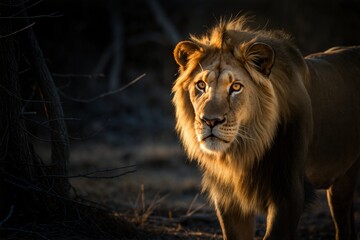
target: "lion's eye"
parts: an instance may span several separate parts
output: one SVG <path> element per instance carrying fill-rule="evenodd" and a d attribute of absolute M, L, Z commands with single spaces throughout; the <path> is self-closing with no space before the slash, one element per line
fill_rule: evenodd
<path fill-rule="evenodd" d="M 203 81 L 201 80 L 196 83 L 196 88 L 201 91 L 204 92 L 206 88 L 206 83 Z"/>
<path fill-rule="evenodd" d="M 230 94 L 233 92 L 238 92 L 238 93 L 242 91 L 243 89 L 243 85 L 239 83 L 233 83 L 230 88 Z"/>

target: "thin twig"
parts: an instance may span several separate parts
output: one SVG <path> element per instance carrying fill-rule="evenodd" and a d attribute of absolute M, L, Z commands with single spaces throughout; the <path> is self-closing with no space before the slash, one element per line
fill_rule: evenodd
<path fill-rule="evenodd" d="M 83 203 L 75 200 L 71 198 L 61 195 L 56 192 L 53 191 L 52 188 L 48 189 L 44 189 L 38 186 L 37 186 L 30 182 L 22 178 L 20 178 L 14 175 L 7 172 L 0 168 L 0 172 L 1 171 L 3 175 L 8 176 L 3 179 L 7 182 L 22 189 L 30 191 L 34 191 L 42 193 L 47 195 L 53 197 L 66 201 L 83 206 L 87 207 L 100 208 L 98 207 L 90 206 Z M 93 202 L 91 201 L 85 200 L 88 202 Z M 102 205 L 98 204 L 96 205 L 100 206 Z M 7 178 L 10 177 L 11 179 Z"/>
<path fill-rule="evenodd" d="M 44 127 L 48 124 L 53 121 L 57 121 L 59 119 L 54 119 L 42 121 L 43 122 L 38 122 L 29 118 L 23 117 L 22 117 L 24 120 L 29 121 L 33 123 L 42 127 Z M 77 118 L 64 118 L 66 117 L 62 118 L 62 120 L 67 121 L 80 121 L 83 119 Z M 22 114 L 25 115 L 30 115 L 28 114 Z M 49 130 L 51 129 L 47 128 L 45 128 Z"/>
<path fill-rule="evenodd" d="M 19 114 L 24 116 L 27 115 L 37 115 L 37 112 L 34 111 L 30 112 L 26 112 L 24 111 Z"/>
<path fill-rule="evenodd" d="M 92 176 L 82 175 L 68 176 L 63 176 L 57 175 L 59 176 L 53 175 L 52 176 L 52 177 L 67 178 L 67 179 L 74 178 L 79 178 L 96 179 L 112 179 L 120 177 L 133 173 L 134 173 L 138 170 L 130 170 L 119 174 L 108 176 Z"/>
<path fill-rule="evenodd" d="M 164 195 L 163 197 L 159 197 L 159 193 L 156 194 L 150 203 L 146 206 L 145 195 L 144 185 L 142 183 L 140 189 L 140 190 L 135 203 L 129 200 L 133 210 L 134 211 L 133 220 L 138 223 L 142 225 L 144 225 L 146 221 L 150 218 L 151 215 L 158 206 L 168 195 Z"/>
<path fill-rule="evenodd" d="M 19 232 L 24 233 L 28 236 L 31 235 L 36 235 L 41 238 L 47 240 L 51 240 L 44 235 L 39 232 L 37 232 L 26 230 L 14 228 L 4 228 L 4 230 L 13 231 L 16 233 L 12 234 L 14 238 L 8 238 L 11 239 L 18 239 L 20 238 L 15 238 L 15 234 L 16 236 Z"/>
<path fill-rule="evenodd" d="M 99 78 L 99 77 L 103 78 L 106 76 L 102 73 L 92 74 L 75 74 L 69 73 L 71 74 L 56 73 L 52 73 L 53 77 L 66 78 L 86 78 L 88 79 Z"/>
<path fill-rule="evenodd" d="M 140 194 L 141 198 L 141 203 L 142 209 L 142 213 L 145 214 L 145 195 L 144 184 L 141 184 L 141 193 L 140 191 L 141 195 Z"/>
<path fill-rule="evenodd" d="M 188 209 L 186 213 L 186 215 L 190 215 L 191 211 L 192 213 L 192 208 L 197 199 L 199 195 L 198 193 L 197 193 L 191 202 Z"/>
<path fill-rule="evenodd" d="M 0 19 L 30 19 L 47 18 L 56 18 L 65 16 L 63 14 L 59 14 L 59 12 L 53 12 L 55 13 L 41 15 L 31 16 L 23 17 L 25 16 L 6 16 L 0 17 Z"/>
<path fill-rule="evenodd" d="M 190 205 L 186 213 L 185 217 L 190 217 L 200 210 L 205 206 L 207 205 L 205 204 L 203 204 L 199 206 L 198 207 L 193 209 L 193 205 L 194 205 L 199 196 L 199 194 L 196 194 L 194 198 L 190 204 Z"/>
<path fill-rule="evenodd" d="M 124 172 L 123 173 L 110 176 L 90 176 L 92 175 L 100 173 L 113 172 L 119 170 L 131 168 L 136 167 L 136 165 L 129 165 L 129 166 L 113 168 L 110 168 L 99 170 L 94 171 L 82 174 L 73 175 L 69 176 L 59 175 L 52 175 L 40 176 L 43 177 L 50 177 L 69 178 L 80 178 L 99 179 L 109 179 L 114 178 L 125 175 L 127 174 L 136 172 L 136 168 L 135 170 L 131 170 Z"/>
<path fill-rule="evenodd" d="M 68 135 L 69 139 L 76 141 L 84 141 L 88 140 L 92 138 L 98 134 L 105 129 L 108 125 L 110 121 L 110 119 L 108 119 L 107 122 L 102 125 L 101 128 L 96 131 L 95 131 L 87 136 L 83 137 L 76 137 Z M 59 119 L 53 119 L 41 122 L 41 123 L 31 119 L 22 116 L 23 119 L 27 121 L 31 122 L 51 132 L 59 133 L 59 132 L 46 125 L 53 121 L 57 121 Z M 51 142 L 49 138 L 49 140 L 45 139 L 42 139 L 36 136 L 29 132 L 28 132 L 31 136 L 40 141 Z M 74 120 L 81 121 L 81 119 L 73 118 L 63 118 L 61 119 L 65 121 L 68 120 Z"/>
<path fill-rule="evenodd" d="M 20 14 L 21 13 L 23 13 L 27 10 L 35 6 L 44 1 L 45 0 L 40 0 L 36 2 L 34 2 L 34 3 L 30 5 L 25 7 L 24 5 L 23 8 L 19 11 L 13 14 L 12 16 L 16 16 Z"/>
<path fill-rule="evenodd" d="M 67 121 L 80 121 L 83 119 L 77 118 L 69 118 L 63 117 L 62 120 Z M 58 121 L 58 119 L 52 119 L 44 121 L 40 123 L 38 123 L 42 125 L 47 124 L 53 121 Z"/>
<path fill-rule="evenodd" d="M 18 7 L 23 5 L 24 3 L 30 1 L 28 0 L 23 1 L 25 2 L 20 1 L 19 3 L 5 4 L 7 3 L 0 2 L 0 6 L 11 7 Z"/>
<path fill-rule="evenodd" d="M 100 99 L 108 96 L 113 95 L 122 91 L 126 89 L 141 79 L 147 75 L 145 73 L 128 83 L 122 87 L 113 91 L 111 91 L 104 93 L 92 98 L 86 99 L 81 99 L 75 98 L 68 96 L 62 92 L 60 91 L 59 93 L 64 97 L 70 100 L 77 102 L 86 103 L 90 103 Z"/>
<path fill-rule="evenodd" d="M 16 95 L 16 94 L 12 92 L 2 85 L 0 83 L 0 88 L 4 90 L 8 95 L 13 97 L 18 100 L 25 101 L 23 102 L 36 103 L 43 103 L 41 104 L 48 103 L 52 103 L 52 101 L 38 100 L 33 100 L 25 99 Z"/>
<path fill-rule="evenodd" d="M 6 35 L 0 36 L 0 40 L 2 38 L 4 38 L 14 35 L 27 29 L 32 27 L 35 23 L 34 21 L 33 23 L 32 23 L 21 29 L 17 30 L 16 31 Z"/>
<path fill-rule="evenodd" d="M 10 208 L 9 214 L 0 222 L 0 227 L 6 222 L 9 220 L 13 213 L 14 209 L 14 205 L 13 204 Z"/>

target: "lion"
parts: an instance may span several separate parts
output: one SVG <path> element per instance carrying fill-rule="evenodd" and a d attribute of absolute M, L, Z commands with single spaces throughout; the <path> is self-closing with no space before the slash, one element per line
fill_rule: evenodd
<path fill-rule="evenodd" d="M 357 174 L 360 163 L 360 47 L 336 47 L 321 53 L 314 54 L 304 58 L 294 44 L 290 35 L 281 31 L 255 30 L 247 27 L 247 18 L 243 16 L 239 18 L 221 21 L 207 33 L 200 37 L 191 36 L 189 40 L 179 42 L 174 51 L 174 57 L 179 67 L 179 74 L 173 86 L 173 100 L 176 116 L 176 129 L 189 158 L 197 161 L 203 172 L 202 186 L 214 206 L 225 239 L 253 239 L 255 235 L 255 214 L 267 214 L 266 232 L 263 239 L 294 239 L 301 214 L 315 198 L 315 189 L 325 189 L 336 231 L 336 239 L 356 239 L 353 211 L 353 196 Z"/>

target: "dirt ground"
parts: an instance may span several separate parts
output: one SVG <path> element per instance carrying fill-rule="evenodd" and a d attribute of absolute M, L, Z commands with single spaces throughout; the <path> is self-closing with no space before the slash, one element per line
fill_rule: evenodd
<path fill-rule="evenodd" d="M 77 177 L 71 178 L 71 182 L 80 196 L 111 208 L 115 215 L 120 215 L 132 222 L 140 229 L 146 232 L 144 239 L 222 239 L 221 231 L 214 212 L 205 197 L 201 192 L 201 174 L 194 163 L 190 163 L 184 155 L 180 144 L 174 139 L 173 141 L 159 142 L 148 142 L 140 145 L 122 146 L 100 142 L 73 143 L 70 167 L 70 175 L 75 176 L 97 171 L 94 175 L 101 178 L 91 178 Z M 327 204 L 325 193 L 320 191 L 318 194 L 318 198 L 308 211 L 303 214 L 298 229 L 299 239 L 334 239 L 334 230 Z M 258 216 L 256 236 L 261 238 L 265 231 L 265 216 Z M 360 193 L 359 188 L 356 194 L 356 216 L 357 230 L 360 234 Z M 113 177 L 123 173 L 128 173 L 123 176 Z M 43 147 L 42 155 L 47 154 Z M 129 166 L 124 169 L 116 169 L 116 168 Z"/>

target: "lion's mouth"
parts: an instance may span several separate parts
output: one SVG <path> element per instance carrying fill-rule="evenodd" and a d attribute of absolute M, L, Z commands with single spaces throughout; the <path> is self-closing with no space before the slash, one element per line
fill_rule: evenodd
<path fill-rule="evenodd" d="M 211 133 L 211 134 L 203 138 L 202 141 L 205 141 L 209 139 L 216 139 L 222 141 L 226 143 L 229 143 L 229 141 L 227 141 Z"/>

